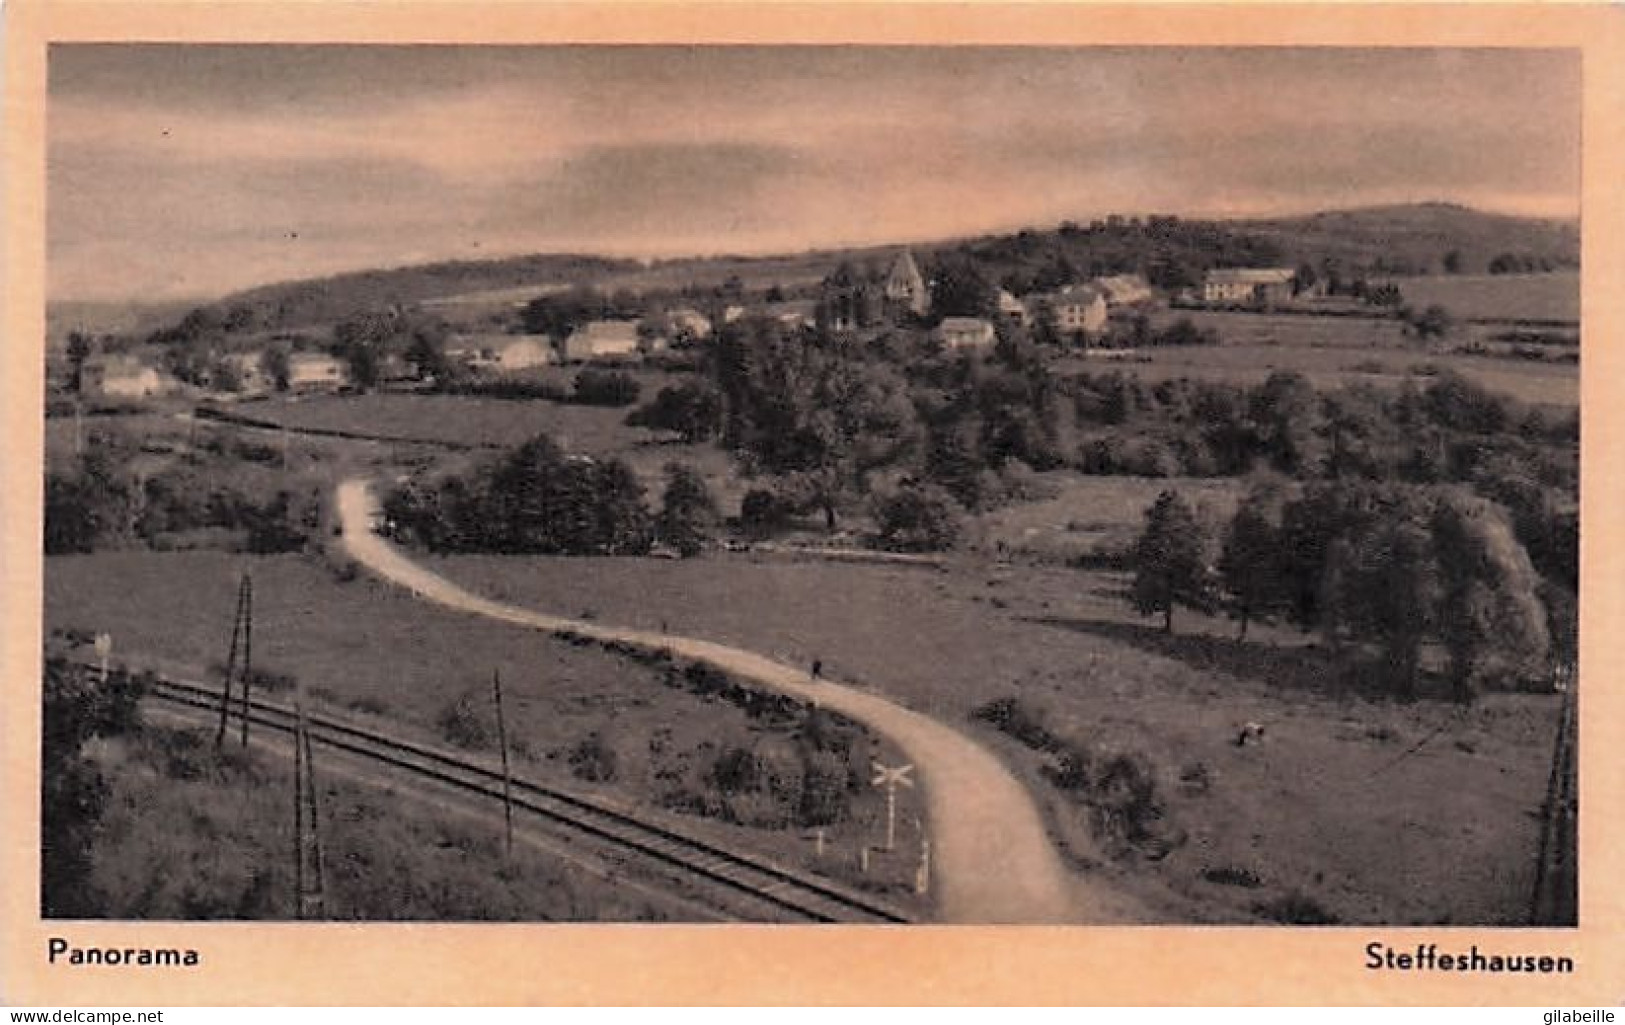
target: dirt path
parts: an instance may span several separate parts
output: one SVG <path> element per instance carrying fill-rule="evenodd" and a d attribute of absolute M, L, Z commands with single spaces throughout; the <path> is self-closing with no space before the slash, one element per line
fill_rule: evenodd
<path fill-rule="evenodd" d="M 935 888 L 940 918 L 952 922 L 1034 923 L 1095 920 L 1117 901 L 1107 898 L 1094 907 L 1075 905 L 1076 884 L 1060 861 L 1029 794 L 992 754 L 948 726 L 855 687 L 811 679 L 804 669 L 792 667 L 753 652 L 709 641 L 568 619 L 512 606 L 477 596 L 410 560 L 370 529 L 379 506 L 365 481 L 350 479 L 338 486 L 337 499 L 345 547 L 353 558 L 383 578 L 432 601 L 527 628 L 549 631 L 569 630 L 585 636 L 668 650 L 684 658 L 704 661 L 779 692 L 815 701 L 887 736 L 908 754 L 926 790 L 935 857 Z"/>

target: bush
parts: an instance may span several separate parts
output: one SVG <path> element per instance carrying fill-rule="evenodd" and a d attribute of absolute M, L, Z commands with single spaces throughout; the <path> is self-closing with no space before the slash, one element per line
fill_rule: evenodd
<path fill-rule="evenodd" d="M 444 739 L 456 746 L 472 750 L 488 749 L 492 744 L 492 732 L 476 707 L 474 691 L 466 691 L 442 708 L 436 719 L 436 725 Z"/>
<path fill-rule="evenodd" d="M 576 744 L 569 752 L 568 759 L 572 772 L 577 778 L 594 783 L 611 782 L 617 778 L 619 763 L 617 748 L 599 731 L 594 730 Z"/>
<path fill-rule="evenodd" d="M 637 402 L 641 389 L 638 381 L 626 372 L 588 368 L 579 372 L 575 378 L 571 399 L 575 404 L 615 407 L 629 406 Z"/>
<path fill-rule="evenodd" d="M 752 489 L 745 494 L 741 503 L 739 518 L 741 529 L 751 538 L 761 540 L 771 537 L 787 528 L 793 513 L 792 503 L 776 493 L 765 489 Z"/>
<path fill-rule="evenodd" d="M 1341 920 L 1313 899 L 1299 892 L 1293 892 L 1270 901 L 1253 904 L 1253 911 L 1272 921 L 1290 925 L 1336 925 Z"/>
<path fill-rule="evenodd" d="M 957 543 L 961 530 L 961 519 L 957 505 L 944 489 L 932 484 L 907 479 L 897 491 L 877 496 L 874 507 L 880 546 L 888 550 L 904 552 L 932 552 L 950 549 Z"/>

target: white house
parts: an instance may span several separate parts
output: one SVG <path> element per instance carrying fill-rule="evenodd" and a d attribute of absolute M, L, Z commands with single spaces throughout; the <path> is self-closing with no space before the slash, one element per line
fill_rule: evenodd
<path fill-rule="evenodd" d="M 288 363 L 288 378 L 290 390 L 307 390 L 338 389 L 346 383 L 347 377 L 343 362 L 331 355 L 314 352 L 301 352 L 290 355 Z"/>
<path fill-rule="evenodd" d="M 944 347 L 950 350 L 981 349 L 991 348 L 996 339 L 995 329 L 990 322 L 982 318 L 962 317 L 946 317 L 937 328 L 937 335 Z"/>
<path fill-rule="evenodd" d="M 563 342 L 561 353 L 563 362 L 576 362 L 600 359 L 633 358 L 640 353 L 638 322 L 634 320 L 596 320 L 581 325 Z"/>
<path fill-rule="evenodd" d="M 1107 324 L 1108 308 L 1104 293 L 1091 285 L 1070 285 L 1052 293 L 1046 300 L 1055 320 L 1056 329 L 1064 335 L 1085 334 L 1094 335 L 1102 331 Z"/>
<path fill-rule="evenodd" d="M 1291 298 L 1295 272 L 1287 268 L 1218 268 L 1208 272 L 1203 283 L 1203 299 L 1208 302 L 1238 303 L 1243 302 L 1267 302 Z"/>
<path fill-rule="evenodd" d="M 131 356 L 115 355 L 87 359 L 81 367 L 81 393 L 111 398 L 145 398 L 160 394 L 166 390 L 166 378 L 154 368 Z"/>

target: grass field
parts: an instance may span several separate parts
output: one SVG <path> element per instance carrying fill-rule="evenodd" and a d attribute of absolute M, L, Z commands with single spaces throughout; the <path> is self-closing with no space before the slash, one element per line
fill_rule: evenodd
<path fill-rule="evenodd" d="M 603 559 L 585 575 L 578 560 L 473 557 L 437 560 L 434 567 L 482 591 L 548 610 L 642 625 L 665 619 L 673 630 L 726 640 L 795 662 L 821 658 L 829 674 L 875 687 L 898 700 L 979 734 L 996 747 L 1051 807 L 1056 832 L 1086 870 L 1100 870 L 1172 921 L 1256 921 L 1258 905 L 1302 897 L 1344 922 L 1515 924 L 1524 912 L 1535 848 L 1535 811 L 1543 794 L 1555 702 L 1544 696 L 1494 694 L 1469 711 L 1433 701 L 1407 705 L 1362 697 L 1357 683 L 1339 686 L 1337 670 L 1295 636 L 1263 629 L 1244 645 L 1233 642 L 1231 624 L 1180 614 L 1174 638 L 1129 613 L 1122 596 L 1127 579 L 1113 574 L 965 563 L 950 572 L 730 557 L 664 564 Z M 987 700 L 1012 694 L 1039 703 L 1054 721 L 1104 751 L 1129 751 L 1155 765 L 1166 830 L 1180 841 L 1158 861 L 1132 853 L 1103 867 L 1087 849 L 1084 815 L 1044 780 L 1043 759 L 966 717 Z M 1233 742 L 1240 723 L 1267 723 L 1267 744 L 1239 749 Z M 1257 888 L 1211 882 L 1237 873 L 1257 877 Z"/>
<path fill-rule="evenodd" d="M 303 428 L 336 429 L 384 437 L 512 447 L 545 432 L 567 450 L 600 456 L 616 455 L 629 462 L 649 491 L 650 502 L 658 504 L 664 464 L 674 461 L 692 464 L 707 478 L 724 510 L 735 510 L 744 487 L 737 479 L 727 455 L 711 444 L 690 445 L 675 443 L 660 434 L 624 424 L 630 409 L 564 404 L 541 400 L 512 400 L 465 396 L 372 393 L 358 396 L 333 396 L 257 404 L 247 411 L 256 418 Z M 640 375 L 649 398 L 670 375 Z"/>
<path fill-rule="evenodd" d="M 1154 381 L 1184 376 L 1256 385 L 1274 371 L 1296 371 L 1323 389 L 1362 381 L 1393 388 L 1409 376 L 1425 387 L 1428 374 L 1449 368 L 1491 389 L 1537 405 L 1576 406 L 1579 400 L 1579 365 L 1440 353 L 1403 336 L 1398 322 L 1360 319 L 1169 310 L 1156 318 L 1159 325 L 1188 316 L 1199 327 L 1214 327 L 1224 342 L 1218 346 L 1148 348 L 1139 351 L 1133 360 L 1071 355 L 1055 362 L 1058 372 L 1121 370 Z M 1463 328 L 1453 344 L 1477 338 L 1485 329 Z"/>
<path fill-rule="evenodd" d="M 784 728 L 753 718 L 734 705 L 663 684 L 660 670 L 600 651 L 436 607 L 366 578 L 340 583 L 332 569 L 311 556 L 248 557 L 209 552 L 159 554 L 128 552 L 52 558 L 46 563 L 44 607 L 46 628 L 112 632 L 116 658 L 194 678 L 201 670 L 225 663 L 239 573 L 254 574 L 254 665 L 296 677 L 326 706 L 445 744 L 440 718 L 462 702 L 480 733 L 495 735 L 488 699 L 492 671 L 503 674 L 510 737 L 521 771 L 536 778 L 578 787 L 683 823 L 724 841 L 842 876 L 854 875 L 859 843 L 874 839 L 883 802 L 868 786 L 851 795 L 850 817 L 827 828 L 831 853 L 814 864 L 811 837 L 791 829 L 754 828 L 658 808 L 656 799 L 678 787 L 701 788 L 708 760 L 729 746 L 768 751 L 782 748 Z M 571 762 L 583 742 L 595 732 L 615 754 L 614 779 L 582 780 Z M 900 868 L 867 881 L 888 887 L 913 878 Z M 861 753 L 890 756 L 889 746 Z"/>
<path fill-rule="evenodd" d="M 133 920 L 244 919 L 290 920 L 298 917 L 290 853 L 295 845 L 290 813 L 293 776 L 287 760 L 257 748 L 216 757 L 208 731 L 187 727 L 149 725 L 138 735 L 99 745 L 95 760 L 111 787 L 92 851 L 91 881 L 102 902 L 102 917 Z M 485 823 L 329 775 L 319 786 L 328 919 L 339 920 L 657 921 L 667 917 L 671 906 L 656 903 L 583 868 L 516 843 L 512 857 L 505 859 L 500 834 Z"/>
<path fill-rule="evenodd" d="M 1438 275 L 1396 280 L 1408 305 L 1421 309 L 1434 304 L 1445 306 L 1456 318 L 1494 320 L 1539 320 L 1579 322 L 1581 313 L 1581 282 L 1578 272 L 1559 272 L 1550 274 L 1506 275 Z"/>

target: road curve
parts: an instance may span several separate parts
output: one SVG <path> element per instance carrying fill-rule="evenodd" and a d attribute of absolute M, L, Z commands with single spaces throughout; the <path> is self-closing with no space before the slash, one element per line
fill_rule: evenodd
<path fill-rule="evenodd" d="M 412 561 L 371 530 L 379 506 L 366 481 L 352 479 L 341 482 L 336 495 L 343 543 L 350 556 L 382 578 L 410 590 L 421 598 L 526 628 L 552 632 L 567 630 L 593 638 L 667 649 L 684 658 L 702 661 L 781 693 L 810 700 L 851 718 L 895 741 L 915 765 L 926 791 L 934 851 L 934 881 L 939 917 L 944 921 L 974 923 L 1053 923 L 1089 917 L 1074 907 L 1073 888 L 1028 792 L 991 753 L 948 726 L 872 694 L 839 683 L 812 680 L 805 671 L 746 650 L 709 641 L 553 616 L 479 597 Z"/>

